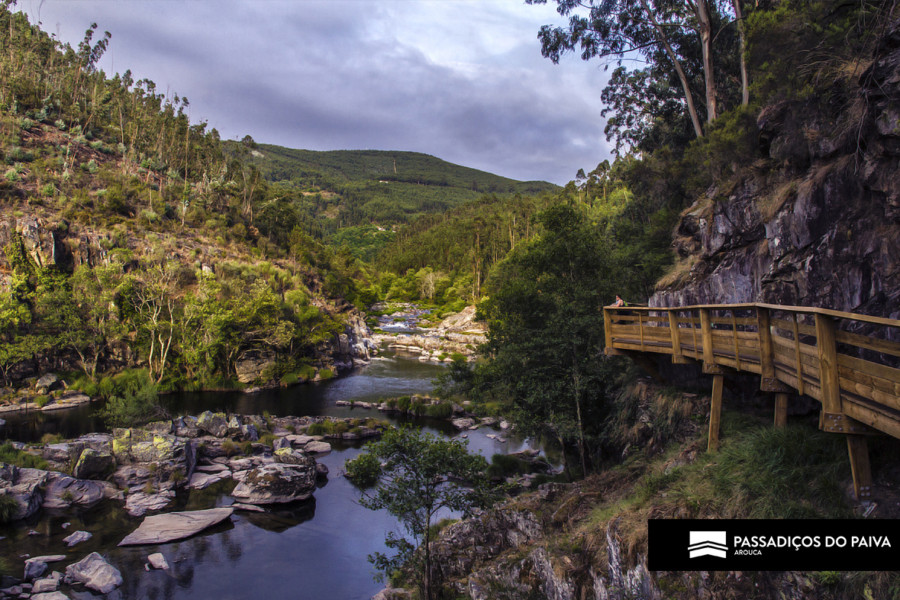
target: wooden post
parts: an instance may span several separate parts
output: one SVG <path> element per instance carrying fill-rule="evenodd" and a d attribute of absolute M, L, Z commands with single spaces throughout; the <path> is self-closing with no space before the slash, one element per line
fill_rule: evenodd
<path fill-rule="evenodd" d="M 608 308 L 603 308 L 604 327 L 605 341 L 605 345 L 607 349 L 611 349 L 613 347 L 612 326 L 612 321 L 610 313 L 612 309 Z"/>
<path fill-rule="evenodd" d="M 715 364 L 715 356 L 713 350 L 713 342 L 710 317 L 710 308 L 700 308 L 701 333 L 703 350 L 703 371 L 708 374 L 722 373 L 720 368 Z"/>
<path fill-rule="evenodd" d="M 835 323 L 830 317 L 820 314 L 815 314 L 815 323 L 817 342 L 817 353 L 819 364 L 819 377 L 821 389 L 823 411 L 830 413 L 842 413 L 837 357 L 835 334 Z"/>
<path fill-rule="evenodd" d="M 675 309 L 667 309 L 668 317 L 673 354 L 672 362 L 678 364 L 683 364 L 688 362 L 683 355 L 680 334 L 678 318 Z"/>
<path fill-rule="evenodd" d="M 786 427 L 787 422 L 788 393 L 776 393 L 775 398 L 775 403 L 774 426 L 778 428 Z"/>
<path fill-rule="evenodd" d="M 720 374 L 715 374 L 713 378 L 712 394 L 710 412 L 708 452 L 717 451 L 719 444 L 719 431 L 720 427 L 724 376 Z"/>
<path fill-rule="evenodd" d="M 757 323 L 760 357 L 761 379 L 761 389 L 764 391 L 772 391 L 776 383 L 776 377 L 773 344 L 772 339 L 769 309 L 757 307 Z"/>
<path fill-rule="evenodd" d="M 852 475 L 855 494 L 858 500 L 863 500 L 871 497 L 872 489 L 872 480 L 866 436 L 860 435 L 847 435 L 848 450 L 850 458 Z"/>

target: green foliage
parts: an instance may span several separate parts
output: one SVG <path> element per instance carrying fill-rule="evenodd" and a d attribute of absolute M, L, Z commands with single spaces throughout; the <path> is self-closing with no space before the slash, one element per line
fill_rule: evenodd
<path fill-rule="evenodd" d="M 378 480 L 381 474 L 380 459 L 372 453 L 362 453 L 355 458 L 345 462 L 345 475 L 349 479 L 356 485 L 365 488 L 373 486 Z"/>
<path fill-rule="evenodd" d="M 587 466 L 588 444 L 602 418 L 608 362 L 602 358 L 603 332 L 601 309 L 604 298 L 614 298 L 616 270 L 609 260 L 608 244 L 586 220 L 583 212 L 572 206 L 556 205 L 540 215 L 545 231 L 538 239 L 517 249 L 495 271 L 490 282 L 491 295 L 481 308 L 488 318 L 490 327 L 486 352 L 492 359 L 482 367 L 480 375 L 492 389 L 509 397 L 514 404 L 514 418 L 521 429 L 531 435 L 548 432 L 555 438 L 578 447 L 583 468 Z"/>
<path fill-rule="evenodd" d="M 167 416 L 165 411 L 158 402 L 158 386 L 150 377 L 147 371 L 126 371 L 113 378 L 105 378 L 101 382 L 100 389 L 102 394 L 108 397 L 107 403 L 98 413 L 108 427 L 129 427 L 141 424 Z"/>
<path fill-rule="evenodd" d="M 274 441 L 278 437 L 271 433 L 266 433 L 261 435 L 259 439 L 259 443 L 271 447 Z"/>
<path fill-rule="evenodd" d="M 453 413 L 453 405 L 449 401 L 436 404 L 430 404 L 425 407 L 425 415 L 429 417 L 445 419 L 451 417 Z"/>
<path fill-rule="evenodd" d="M 370 561 L 387 577 L 402 567 L 412 572 L 425 598 L 432 598 L 434 583 L 429 579 L 431 570 L 430 538 L 428 534 L 433 524 L 436 513 L 443 510 L 459 511 L 466 515 L 474 508 L 487 506 L 495 497 L 496 490 L 488 489 L 483 474 L 487 464 L 482 456 L 468 453 L 465 444 L 457 440 L 445 440 L 419 430 L 405 427 L 386 431 L 380 440 L 367 444 L 365 453 L 355 460 L 354 466 L 348 468 L 354 470 L 363 478 L 371 478 L 377 475 L 380 464 L 380 479 L 375 488 L 361 498 L 360 504 L 373 510 L 385 509 L 400 520 L 410 539 L 389 534 L 385 544 L 398 552 L 390 557 L 378 552 L 370 557 Z M 416 545 L 420 546 L 420 551 L 414 552 Z"/>
<path fill-rule="evenodd" d="M 19 504 L 12 496 L 5 494 L 0 494 L 0 524 L 5 524 L 11 522 L 13 518 L 19 511 Z"/>
<path fill-rule="evenodd" d="M 45 470 L 49 468 L 48 463 L 42 458 L 14 448 L 10 443 L 6 442 L 0 445 L 0 463 L 5 463 L 24 468 L 32 468 Z"/>

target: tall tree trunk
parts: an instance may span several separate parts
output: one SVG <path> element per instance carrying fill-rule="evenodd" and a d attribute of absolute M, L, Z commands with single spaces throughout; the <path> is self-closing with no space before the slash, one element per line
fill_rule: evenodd
<path fill-rule="evenodd" d="M 742 106 L 749 106 L 749 80 L 746 62 L 746 31 L 743 14 L 743 0 L 732 0 L 739 34 L 740 49 L 740 65 L 742 92 Z"/>
<path fill-rule="evenodd" d="M 717 116 L 717 106 L 715 76 L 712 60 L 712 30 L 708 0 L 688 0 L 688 4 L 694 11 L 699 22 L 705 87 L 705 95 L 707 111 L 707 123 L 713 122 Z"/>
<path fill-rule="evenodd" d="M 666 52 L 673 64 L 682 86 L 684 92 L 687 108 L 697 137 L 703 137 L 703 130 L 692 96 L 688 80 L 679 60 L 669 42 L 665 32 L 656 19 L 646 0 L 640 0 L 646 14 L 649 20 L 657 33 L 658 39 L 663 46 Z"/>

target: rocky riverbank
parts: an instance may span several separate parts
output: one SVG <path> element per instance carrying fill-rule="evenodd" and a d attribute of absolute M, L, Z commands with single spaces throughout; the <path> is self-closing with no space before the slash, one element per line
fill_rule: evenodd
<path fill-rule="evenodd" d="M 437 362 L 452 362 L 454 355 L 462 355 L 471 360 L 478 346 L 486 341 L 487 328 L 485 323 L 476 320 L 476 308 L 472 306 L 467 307 L 462 311 L 447 317 L 434 327 L 424 327 L 419 324 L 419 315 L 411 305 L 404 305 L 400 311 L 389 314 L 381 323 L 382 329 L 373 333 L 372 338 L 378 345 L 391 349 L 419 354 L 419 360 Z M 399 323 L 396 327 L 390 326 Z"/>

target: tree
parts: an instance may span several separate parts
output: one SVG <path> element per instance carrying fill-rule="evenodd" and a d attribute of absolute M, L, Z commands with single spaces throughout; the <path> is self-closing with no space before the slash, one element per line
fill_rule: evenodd
<path fill-rule="evenodd" d="M 725 11 L 741 9 L 741 4 L 735 0 L 734 4 L 717 0 L 557 0 L 558 12 L 570 19 L 567 27 L 542 26 L 538 36 L 542 44 L 542 54 L 557 63 L 565 52 L 580 49 L 582 59 L 587 60 L 597 57 L 622 60 L 626 55 L 640 54 L 649 64 L 649 70 L 659 67 L 674 73 L 681 88 L 683 101 L 696 137 L 704 136 L 700 109 L 695 100 L 702 100 L 707 123 L 714 121 L 720 112 L 713 44 Z M 694 90 L 694 74 L 698 74 L 703 83 L 702 94 Z M 692 53 L 699 48 L 700 63 L 694 67 Z M 548 0 L 525 0 L 530 4 L 544 4 Z"/>
<path fill-rule="evenodd" d="M 588 469 L 587 449 L 591 427 L 598 422 L 604 403 L 605 359 L 602 353 L 603 335 L 601 306 L 615 296 L 614 271 L 609 249 L 598 231 L 588 223 L 583 213 L 571 205 L 559 204 L 538 215 L 545 232 L 531 243 L 519 246 L 500 265 L 489 281 L 489 295 L 483 309 L 490 325 L 485 352 L 489 359 L 485 376 L 512 398 L 516 423 L 529 435 L 550 433 L 564 445 L 577 445 L 583 471 Z"/>
<path fill-rule="evenodd" d="M 432 564 L 430 530 L 439 511 L 456 511 L 466 514 L 473 508 L 486 506 L 495 495 L 486 487 L 484 473 L 488 463 L 482 456 L 468 453 L 465 441 L 443 439 L 406 426 L 399 429 L 388 429 L 379 441 L 368 444 L 364 453 L 347 464 L 347 475 L 357 482 L 378 481 L 374 489 L 362 496 L 360 503 L 371 510 L 385 509 L 399 519 L 412 541 L 389 532 L 385 544 L 399 552 L 393 558 L 377 552 L 369 557 L 370 562 L 387 575 L 405 567 L 416 577 L 426 600 L 434 599 L 435 583 L 432 572 L 440 566 Z"/>

